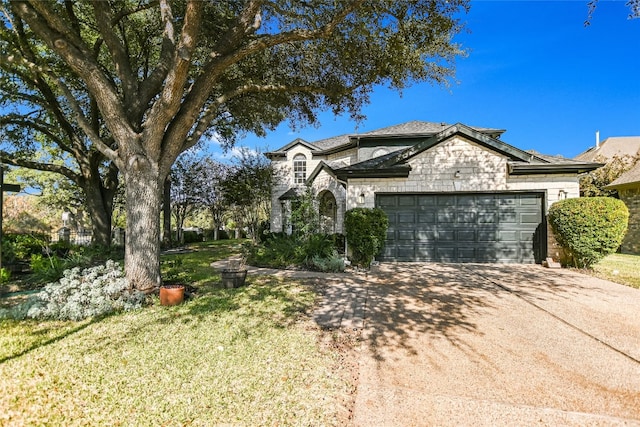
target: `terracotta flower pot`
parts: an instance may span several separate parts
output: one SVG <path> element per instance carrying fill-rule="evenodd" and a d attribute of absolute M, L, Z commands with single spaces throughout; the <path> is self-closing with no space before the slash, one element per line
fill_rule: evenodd
<path fill-rule="evenodd" d="M 166 306 L 172 306 L 177 305 L 182 303 L 184 299 L 184 293 L 185 289 L 184 285 L 176 284 L 165 284 L 160 287 L 160 301 L 161 305 Z"/>

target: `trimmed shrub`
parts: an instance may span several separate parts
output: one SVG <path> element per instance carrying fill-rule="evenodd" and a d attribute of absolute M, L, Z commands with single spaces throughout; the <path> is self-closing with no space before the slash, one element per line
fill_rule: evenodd
<path fill-rule="evenodd" d="M 140 308 L 144 303 L 147 297 L 142 293 L 131 289 L 122 269 L 117 262 L 109 260 L 106 264 L 82 270 L 78 267 L 65 271 L 60 281 L 47 284 L 40 293 L 32 297 L 14 311 L 14 317 L 26 317 L 40 319 L 81 320 L 90 317 L 106 315 L 116 311 Z"/>
<path fill-rule="evenodd" d="M 347 243 L 352 252 L 352 262 L 357 265 L 365 267 L 369 267 L 375 256 L 379 254 L 383 247 L 385 242 L 388 225 L 388 218 L 385 212 L 378 208 L 354 208 L 346 212 L 344 221 Z"/>
<path fill-rule="evenodd" d="M 627 208 L 621 200 L 605 197 L 588 197 L 563 200 L 555 203 L 550 208 L 548 218 L 558 243 L 567 250 L 576 267 L 589 267 L 606 256 L 616 251 L 622 242 L 627 229 L 629 213 Z"/>

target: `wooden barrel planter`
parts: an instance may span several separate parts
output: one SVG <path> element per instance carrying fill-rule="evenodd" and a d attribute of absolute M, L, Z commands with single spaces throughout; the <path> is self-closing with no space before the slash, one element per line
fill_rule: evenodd
<path fill-rule="evenodd" d="M 223 269 L 221 271 L 222 287 L 230 289 L 239 287 L 244 285 L 247 274 L 247 269 Z"/>

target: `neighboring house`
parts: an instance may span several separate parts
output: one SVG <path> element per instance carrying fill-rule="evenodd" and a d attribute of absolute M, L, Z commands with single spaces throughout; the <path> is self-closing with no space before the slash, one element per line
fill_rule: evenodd
<path fill-rule="evenodd" d="M 608 189 L 617 190 L 619 197 L 627 206 L 630 214 L 628 231 L 621 246 L 621 251 L 625 253 L 640 254 L 640 162 L 631 169 L 624 173 L 605 188 Z M 596 135 L 596 145 L 575 157 L 575 160 L 582 161 L 602 161 L 607 162 L 615 156 L 622 157 L 627 156 L 631 157 L 640 154 L 640 136 L 622 137 L 610 137 L 601 142 L 598 141 L 598 137 Z"/>
<path fill-rule="evenodd" d="M 640 137 L 610 137 L 601 142 L 600 143 L 598 135 L 596 138 L 596 145 L 588 149 L 574 158 L 574 160 L 588 162 L 607 161 L 611 159 L 615 156 L 621 157 L 628 156 L 634 156 L 640 152 Z"/>
<path fill-rule="evenodd" d="M 282 170 L 287 179 L 277 184 L 272 193 L 271 231 L 291 232 L 289 220 L 293 201 L 304 185 L 311 185 L 319 201 L 319 208 L 327 232 L 342 233 L 345 211 L 357 207 L 379 207 L 388 214 L 390 223 L 383 253 L 377 258 L 382 261 L 497 262 L 539 262 L 548 256 L 558 256 L 546 222 L 546 214 L 550 205 L 559 199 L 579 197 L 578 175 L 592 170 L 602 165 L 523 151 L 499 140 L 504 130 L 414 121 L 365 133 L 339 136 L 314 142 L 297 139 L 277 150 L 267 153 L 276 168 Z"/>
<path fill-rule="evenodd" d="M 633 168 L 623 174 L 605 188 L 617 190 L 620 198 L 628 208 L 630 212 L 628 229 L 621 247 L 622 253 L 640 254 L 640 163 L 637 163 Z"/>

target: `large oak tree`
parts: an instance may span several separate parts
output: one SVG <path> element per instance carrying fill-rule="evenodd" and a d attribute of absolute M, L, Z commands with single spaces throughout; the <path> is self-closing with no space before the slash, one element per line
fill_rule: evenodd
<path fill-rule="evenodd" d="M 106 0 L 81 2 L 32 0 L 3 3 L 14 25 L 24 25 L 47 49 L 35 64 L 27 57 L 5 55 L 1 61 L 27 64 L 45 72 L 63 94 L 71 94 L 75 89 L 68 84 L 81 81 L 86 92 L 97 105 L 110 139 L 96 132 L 89 118 L 71 101 L 78 125 L 97 150 L 117 166 L 125 182 L 127 214 L 126 275 L 138 290 L 151 290 L 159 284 L 159 215 L 163 182 L 177 156 L 207 136 L 216 136 L 231 145 L 239 132 L 253 132 L 260 135 L 287 119 L 296 124 L 315 123 L 318 110 L 348 113 L 357 119 L 375 85 L 385 84 L 398 90 L 415 81 L 445 82 L 453 73 L 454 59 L 463 52 L 451 39 L 462 27 L 456 16 L 467 8 L 468 0 L 210 0 Z M 63 71 L 78 78 L 70 80 L 61 77 L 58 62 L 66 64 Z"/>

